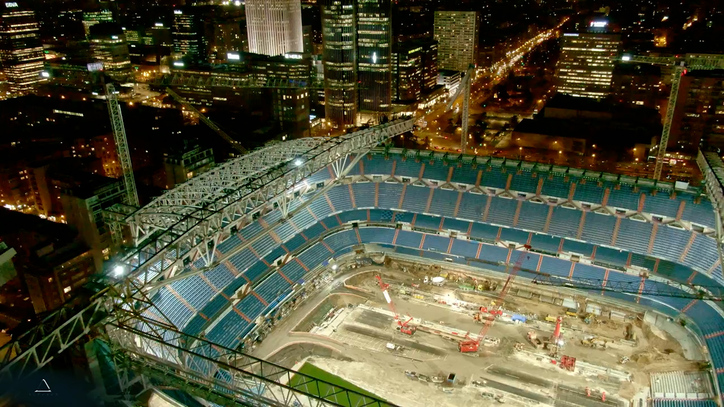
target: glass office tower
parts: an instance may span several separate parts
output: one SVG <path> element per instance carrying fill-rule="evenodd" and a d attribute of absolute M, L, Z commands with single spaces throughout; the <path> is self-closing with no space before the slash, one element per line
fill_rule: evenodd
<path fill-rule="evenodd" d="M 32 92 L 37 84 L 42 80 L 41 74 L 44 64 L 44 54 L 39 32 L 39 26 L 34 11 L 24 8 L 16 2 L 0 2 L 0 65 L 8 81 L 11 94 L 20 96 Z"/>
<path fill-rule="evenodd" d="M 357 86 L 357 61 L 356 42 L 357 32 L 355 7 L 358 1 L 352 0 L 322 0 L 323 55 L 325 86 L 325 112 L 326 118 L 341 127 L 349 127 L 355 124 L 358 109 Z"/>
<path fill-rule="evenodd" d="M 357 71 L 359 86 L 359 110 L 378 113 L 384 113 L 390 110 L 391 102 L 391 2 L 387 0 L 357 0 Z"/>

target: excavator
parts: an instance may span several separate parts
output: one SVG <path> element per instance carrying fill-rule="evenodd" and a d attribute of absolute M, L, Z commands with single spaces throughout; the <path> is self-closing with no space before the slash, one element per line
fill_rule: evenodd
<path fill-rule="evenodd" d="M 471 339 L 467 334 L 464 339 L 458 343 L 458 348 L 461 353 L 466 353 L 477 352 L 481 343 L 495 320 L 494 318 L 490 319 L 486 318 L 483 326 L 475 340 Z M 512 269 L 495 303 L 502 306 L 504 298 L 505 298 L 513 282 L 525 259 L 530 257 L 526 252 L 532 249 L 530 245 L 524 245 L 525 251 L 521 252 Z M 502 310 L 498 309 L 490 315 L 496 317 L 502 315 Z"/>

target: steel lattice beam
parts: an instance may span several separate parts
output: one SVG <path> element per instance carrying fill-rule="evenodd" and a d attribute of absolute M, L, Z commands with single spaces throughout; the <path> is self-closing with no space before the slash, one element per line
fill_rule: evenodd
<path fill-rule="evenodd" d="M 123 174 L 123 179 L 126 192 L 126 204 L 135 206 L 139 206 L 139 201 L 132 167 L 132 163 L 120 106 L 113 84 L 106 84 L 105 89 L 109 114 L 111 122 L 118 159 L 120 163 Z"/>
<path fill-rule="evenodd" d="M 324 83 L 319 81 L 312 77 L 304 80 L 278 79 L 273 78 L 263 79 L 249 75 L 245 76 L 235 73 L 223 74 L 207 72 L 191 72 L 177 71 L 167 75 L 153 82 L 156 85 L 167 87 L 171 86 L 175 87 L 196 88 L 207 89 L 211 87 L 240 88 L 238 89 L 247 88 L 296 89 L 300 88 L 319 89 L 324 89 Z"/>
<path fill-rule="evenodd" d="M 304 138 L 267 147 L 230 161 L 215 169 L 198 176 L 163 195 L 127 218 L 136 248 L 123 258 L 141 284 L 149 283 L 162 274 L 168 278 L 182 266 L 183 259 L 188 258 L 192 261 L 202 257 L 206 266 L 214 262 L 216 244 L 229 236 L 232 228 L 239 228 L 251 221 L 252 214 L 275 202 L 287 208 L 294 198 L 294 193 L 307 188 L 306 179 L 318 171 L 337 162 L 347 162 L 347 157 L 352 154 L 360 156 L 388 138 L 413 130 L 414 119 L 403 119 L 335 138 Z"/>
<path fill-rule="evenodd" d="M 687 54 L 681 57 L 625 56 L 621 60 L 625 62 L 644 63 L 673 67 L 671 87 L 665 118 L 657 152 L 654 175 L 655 180 L 660 180 L 667 148 L 679 90 L 681 78 L 686 70 L 705 70 L 724 69 L 724 55 L 710 54 Z"/>
<path fill-rule="evenodd" d="M 381 400 L 355 392 L 272 363 L 212 343 L 163 326 L 157 327 L 156 332 L 163 332 L 162 336 L 155 335 L 133 325 L 111 322 L 107 327 L 108 338 L 113 352 L 121 364 L 141 374 L 156 378 L 167 384 L 177 383 L 179 387 L 192 394 L 225 405 L 253 404 L 275 406 L 332 406 L 347 405 L 348 401 L 356 406 L 393 406 Z M 137 320 L 143 320 L 145 326 L 154 327 L 156 321 L 137 315 Z"/>
<path fill-rule="evenodd" d="M 693 285 L 689 286 L 668 281 L 659 280 L 660 284 L 656 284 L 650 287 L 643 286 L 641 281 L 632 282 L 618 281 L 620 280 L 610 281 L 599 279 L 584 278 L 576 277 L 571 279 L 549 275 L 550 274 L 540 273 L 532 280 L 533 284 L 573 288 L 571 289 L 598 291 L 602 293 L 608 291 L 637 295 L 669 297 L 706 300 L 720 302 L 724 296 L 723 288 L 719 286 L 705 286 Z"/>

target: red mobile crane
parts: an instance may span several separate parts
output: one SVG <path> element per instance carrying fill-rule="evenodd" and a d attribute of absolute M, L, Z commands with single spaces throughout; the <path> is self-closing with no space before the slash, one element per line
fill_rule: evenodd
<path fill-rule="evenodd" d="M 459 351 L 463 353 L 476 352 L 478 351 L 480 343 L 485 337 L 489 329 L 493 325 L 495 315 L 496 316 L 502 315 L 502 311 L 498 312 L 491 312 L 492 316 L 491 318 L 485 318 L 484 325 L 479 332 L 477 340 L 469 339 L 467 335 L 465 340 L 458 343 Z M 513 281 L 522 265 L 522 263 L 528 254 L 525 252 L 521 252 L 500 293 L 496 302 L 502 305 L 503 301 L 509 290 Z M 531 245 L 524 245 L 524 247 L 527 251 L 531 249 Z"/>
<path fill-rule="evenodd" d="M 410 315 L 408 320 L 403 323 L 401 319 L 395 308 L 395 307 L 387 290 L 389 284 L 384 283 L 379 275 L 374 276 L 378 281 L 378 283 L 385 299 L 391 311 L 393 312 L 395 320 L 397 323 L 399 331 L 404 334 L 411 335 L 415 333 L 416 329 L 414 326 L 408 326 L 408 323 L 413 319 Z"/>

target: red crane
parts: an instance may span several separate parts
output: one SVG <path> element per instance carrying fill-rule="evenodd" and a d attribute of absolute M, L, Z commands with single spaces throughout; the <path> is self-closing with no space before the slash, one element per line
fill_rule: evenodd
<path fill-rule="evenodd" d="M 410 335 L 415 334 L 416 328 L 412 326 L 408 326 L 408 323 L 413 319 L 410 315 L 407 321 L 403 322 L 398 314 L 389 294 L 387 290 L 389 284 L 384 283 L 379 275 L 374 276 L 378 281 L 378 283 L 385 299 L 390 309 L 393 313 L 398 326 L 398 330 L 402 333 Z"/>
<path fill-rule="evenodd" d="M 492 314 L 490 318 L 485 318 L 483 326 L 478 335 L 478 339 L 476 340 L 469 339 L 467 335 L 465 340 L 458 343 L 459 351 L 464 353 L 477 352 L 481 341 L 485 338 L 489 329 L 492 325 L 494 321 L 494 317 L 502 315 L 502 311 L 495 311 L 485 310 Z M 500 293 L 496 302 L 502 304 L 505 297 L 510 289 L 512 283 L 521 267 L 523 262 L 529 255 L 525 252 L 521 252 L 508 277 Z M 524 245 L 526 251 L 531 249 L 531 245 Z"/>

